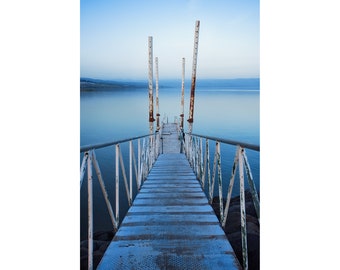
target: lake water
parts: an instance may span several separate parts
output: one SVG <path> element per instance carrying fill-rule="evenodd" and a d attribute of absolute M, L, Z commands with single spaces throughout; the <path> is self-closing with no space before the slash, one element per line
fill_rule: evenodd
<path fill-rule="evenodd" d="M 149 130 L 148 114 L 148 88 L 126 88 L 121 90 L 108 91 L 80 92 L 80 138 L 81 146 L 86 145 L 112 141 L 148 134 Z M 203 85 L 198 85 L 195 94 L 193 133 L 240 141 L 258 145 L 260 141 L 259 133 L 259 107 L 260 93 L 258 89 L 243 89 L 230 87 Z M 173 122 L 175 117 L 179 117 L 181 110 L 180 104 L 181 96 L 181 81 L 159 87 L 159 103 L 160 119 L 167 118 L 169 122 Z M 114 203 L 114 148 L 110 147 L 106 149 L 98 149 L 96 153 L 105 183 L 109 193 L 110 200 Z M 94 231 L 112 230 L 112 226 L 98 182 L 95 177 L 94 182 Z M 87 238 L 87 187 L 85 179 L 80 194 L 81 241 Z M 222 171 L 224 180 L 229 180 L 232 165 L 235 152 L 235 146 L 222 146 Z M 260 175 L 260 156 L 259 152 L 247 150 L 247 154 L 257 188 L 259 191 Z M 190 88 L 190 83 L 186 84 L 184 119 L 188 119 Z M 121 220 L 127 209 L 127 201 L 121 198 L 121 210 L 120 214 Z M 238 186 L 236 182 L 233 191 L 234 196 L 238 195 Z M 223 185 L 225 197 L 228 182 Z M 187 121 L 183 129 L 187 130 Z M 154 116 L 156 119 L 156 109 L 154 109 Z M 214 158 L 210 158 L 211 164 Z M 123 187 L 123 183 L 119 186 Z"/>

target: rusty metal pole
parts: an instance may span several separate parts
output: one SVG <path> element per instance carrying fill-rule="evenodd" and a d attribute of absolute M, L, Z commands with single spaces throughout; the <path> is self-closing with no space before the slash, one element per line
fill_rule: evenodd
<path fill-rule="evenodd" d="M 183 131 L 184 121 L 184 96 L 185 80 L 185 58 L 182 58 L 182 84 L 181 101 L 181 112 L 180 116 L 181 118 L 180 123 L 180 127 Z"/>
<path fill-rule="evenodd" d="M 158 64 L 158 57 L 156 57 L 155 60 L 156 76 L 156 131 L 159 131 L 160 127 L 159 118 L 160 117 L 159 110 L 159 81 Z"/>
<path fill-rule="evenodd" d="M 199 33 L 200 22 L 201 21 L 197 20 L 195 26 L 194 48 L 193 53 L 193 59 L 192 74 L 191 87 L 190 100 L 189 119 L 187 120 L 189 123 L 189 133 L 193 132 L 192 131 L 193 118 L 194 112 L 194 104 L 195 90 L 196 78 L 197 58 L 198 49 Z"/>
<path fill-rule="evenodd" d="M 148 73 L 149 77 L 148 75 L 149 82 L 148 80 L 149 92 L 149 118 L 150 130 L 150 134 L 154 133 L 153 132 L 153 121 L 155 121 L 154 117 L 153 116 L 153 40 L 152 36 L 149 36 L 148 39 Z"/>

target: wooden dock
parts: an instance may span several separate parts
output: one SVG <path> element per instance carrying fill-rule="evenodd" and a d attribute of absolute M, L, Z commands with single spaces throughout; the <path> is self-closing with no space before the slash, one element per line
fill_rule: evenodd
<path fill-rule="evenodd" d="M 162 153 L 180 153 L 181 141 L 180 143 L 179 136 L 178 125 L 174 123 L 170 123 L 166 124 L 163 124 L 162 129 L 161 135 L 162 145 Z"/>
<path fill-rule="evenodd" d="M 184 154 L 179 153 L 180 143 L 177 144 L 178 136 L 177 131 L 173 130 L 174 126 L 165 125 L 163 129 L 163 153 L 158 158 L 123 221 L 118 231 L 106 251 L 97 269 L 184 269 L 188 270 L 209 269 L 242 269 L 229 242 L 226 237 L 215 214 L 206 197 Z"/>

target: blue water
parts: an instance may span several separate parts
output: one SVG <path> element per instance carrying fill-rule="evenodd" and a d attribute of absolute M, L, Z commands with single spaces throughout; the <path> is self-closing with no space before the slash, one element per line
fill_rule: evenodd
<path fill-rule="evenodd" d="M 216 85 L 207 83 L 197 86 L 195 98 L 193 133 L 240 141 L 258 145 L 260 141 L 259 124 L 259 105 L 260 93 L 257 87 L 228 87 L 220 84 Z M 142 135 L 149 133 L 148 110 L 148 88 L 126 88 L 120 90 L 108 91 L 80 92 L 80 139 L 81 145 L 93 144 L 112 141 Z M 181 83 L 176 81 L 171 83 L 162 85 L 159 91 L 159 100 L 160 120 L 167 118 L 170 123 L 181 113 L 180 101 L 181 97 Z M 114 148 L 97 150 L 96 153 L 105 183 L 109 193 L 110 200 L 114 203 Z M 112 230 L 109 217 L 99 185 L 95 178 L 94 183 L 94 231 Z M 224 194 L 226 193 L 236 147 L 222 145 L 222 171 L 224 179 L 227 180 L 223 186 Z M 87 213 L 87 188 L 85 179 L 81 191 L 81 239 L 86 239 Z M 260 177 L 260 161 L 259 152 L 247 150 L 247 154 L 257 189 L 259 189 Z M 184 119 L 188 119 L 190 84 L 186 84 Z M 128 208 L 126 199 L 124 199 L 125 192 L 122 188 L 122 194 L 120 199 L 122 208 L 120 216 L 122 218 Z M 238 186 L 236 182 L 233 191 L 235 197 L 238 192 Z M 187 130 L 187 121 L 183 129 Z M 153 113 L 156 115 L 156 108 Z M 119 186 L 123 187 L 123 183 Z"/>

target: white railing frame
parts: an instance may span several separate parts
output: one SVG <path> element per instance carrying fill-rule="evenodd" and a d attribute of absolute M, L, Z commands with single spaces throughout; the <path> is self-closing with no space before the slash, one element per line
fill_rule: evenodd
<path fill-rule="evenodd" d="M 119 213 L 120 209 L 119 202 L 119 197 L 120 169 L 122 174 L 127 198 L 129 206 L 132 206 L 133 197 L 133 176 L 135 176 L 136 184 L 138 193 L 147 175 L 160 153 L 160 132 L 156 132 L 156 134 L 141 136 L 114 142 L 91 146 L 82 147 L 80 152 L 84 152 L 80 170 L 80 188 L 81 188 L 85 174 L 87 171 L 88 193 L 88 269 L 93 270 L 93 175 L 92 166 L 94 167 L 106 204 L 114 230 L 117 231 L 119 227 Z M 95 150 L 101 148 L 108 147 L 111 146 L 115 146 L 115 214 L 107 192 L 102 174 L 96 157 Z M 129 182 L 126 175 L 124 161 L 120 147 L 120 143 L 129 142 Z M 133 145 L 133 141 L 138 140 L 137 153 L 137 165 Z M 143 137 L 143 145 L 142 150 L 140 140 Z M 149 136 L 149 140 L 145 138 Z"/>
<path fill-rule="evenodd" d="M 203 190 L 204 190 L 206 181 L 208 184 L 208 198 L 210 205 L 213 200 L 215 181 L 216 175 L 218 178 L 218 190 L 220 217 L 220 222 L 223 228 L 224 227 L 227 219 L 231 196 L 236 174 L 237 165 L 239 169 L 240 195 L 240 209 L 241 227 L 242 247 L 243 269 L 248 269 L 248 257 L 247 240 L 246 217 L 245 200 L 244 179 L 244 171 L 246 171 L 249 186 L 252 197 L 255 210 L 258 218 L 258 222 L 260 222 L 260 205 L 251 170 L 245 151 L 246 147 L 256 151 L 260 151 L 259 146 L 228 140 L 194 134 L 186 133 L 184 137 L 185 141 L 184 147 L 184 151 L 190 164 L 201 184 Z M 221 166 L 221 155 L 220 144 L 223 143 L 237 146 L 228 188 L 226 202 L 223 206 L 223 182 Z M 210 174 L 209 144 L 209 140 L 215 140 L 216 144 L 215 148 L 212 177 Z M 206 141 L 205 146 L 205 153 L 203 158 L 203 145 L 202 140 L 204 137 Z"/>

